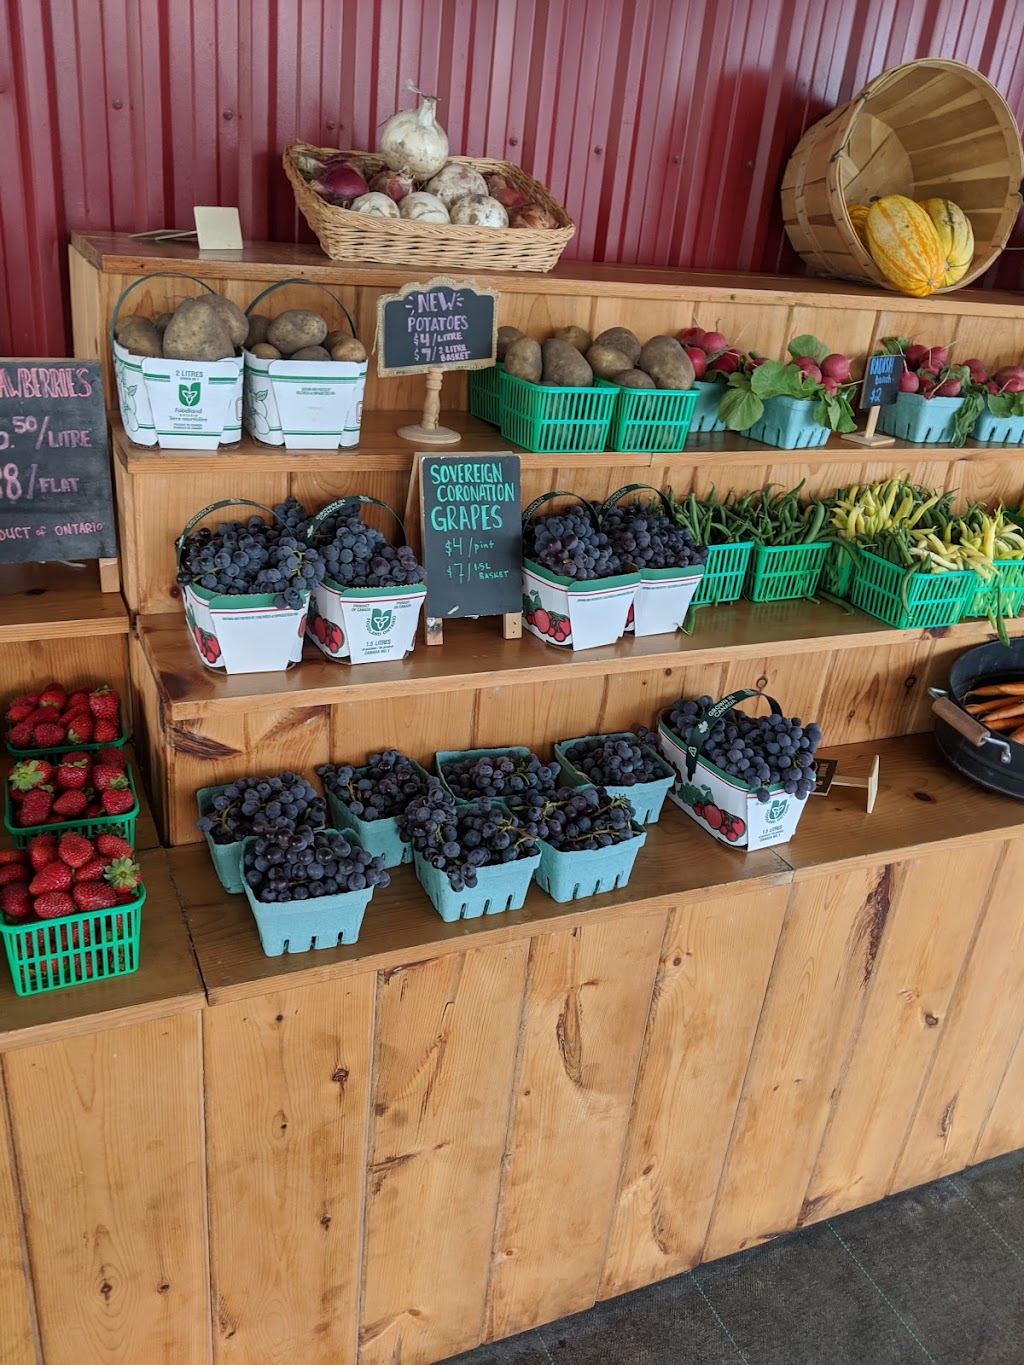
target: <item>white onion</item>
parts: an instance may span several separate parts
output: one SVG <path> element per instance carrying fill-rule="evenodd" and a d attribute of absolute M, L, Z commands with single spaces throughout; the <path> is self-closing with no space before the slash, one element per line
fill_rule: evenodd
<path fill-rule="evenodd" d="M 416 108 L 397 112 L 386 122 L 380 141 L 380 150 L 385 161 L 392 170 L 409 172 L 415 180 L 426 181 L 442 169 L 448 158 L 448 141 L 446 132 L 435 119 L 436 97 L 424 95 L 409 81 L 406 88 L 420 96 L 423 102 Z"/>
<path fill-rule="evenodd" d="M 369 192 L 358 197 L 349 206 L 351 211 L 384 218 L 400 218 L 399 205 L 386 194 L 378 192 Z"/>
<path fill-rule="evenodd" d="M 450 223 L 448 211 L 442 201 L 434 195 L 419 190 L 406 196 L 398 206 L 400 218 L 441 223 Z"/>
<path fill-rule="evenodd" d="M 507 228 L 509 222 L 507 213 L 502 204 L 488 195 L 471 194 L 458 201 L 451 209 L 451 222 L 455 224 L 494 228 Z"/>
<path fill-rule="evenodd" d="M 453 161 L 446 164 L 425 186 L 425 190 L 441 199 L 449 211 L 455 203 L 469 195 L 485 196 L 488 192 L 486 183 L 483 176 L 470 166 Z"/>

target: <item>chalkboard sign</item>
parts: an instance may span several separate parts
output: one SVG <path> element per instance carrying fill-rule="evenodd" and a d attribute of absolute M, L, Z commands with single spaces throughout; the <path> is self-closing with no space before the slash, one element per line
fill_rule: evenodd
<path fill-rule="evenodd" d="M 377 373 L 383 377 L 427 371 L 431 369 L 450 370 L 484 368 L 494 363 L 496 351 L 497 311 L 497 292 L 474 285 L 437 277 L 428 283 L 406 285 L 399 294 L 380 297 L 377 310 Z"/>
<path fill-rule="evenodd" d="M 426 607 L 428 617 L 445 619 L 513 613 L 521 611 L 521 493 L 519 456 L 511 454 L 463 453 L 418 455 L 421 496 L 423 557 L 428 592 Z"/>
<path fill-rule="evenodd" d="M 905 358 L 901 355 L 884 354 L 872 356 L 868 358 L 860 406 L 863 409 L 894 404 L 899 391 L 900 382 L 905 369 Z"/>
<path fill-rule="evenodd" d="M 12 563 L 104 559 L 117 555 L 105 412 L 99 363 L 78 360 L 16 359 L 0 361 L 0 562 Z"/>

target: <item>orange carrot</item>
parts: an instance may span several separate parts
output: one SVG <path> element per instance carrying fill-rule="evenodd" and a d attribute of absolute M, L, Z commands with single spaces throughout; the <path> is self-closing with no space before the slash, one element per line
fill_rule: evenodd
<path fill-rule="evenodd" d="M 1024 727 L 1023 725 L 1009 734 L 1009 739 L 1014 742 L 1024 744 Z"/>
<path fill-rule="evenodd" d="M 1003 720 L 1020 716 L 1024 717 L 1024 698 L 1013 700 L 1002 706 L 986 714 L 984 718 L 985 723 Z"/>
<path fill-rule="evenodd" d="M 1024 682 L 1006 682 L 971 689 L 969 696 L 1024 696 Z"/>

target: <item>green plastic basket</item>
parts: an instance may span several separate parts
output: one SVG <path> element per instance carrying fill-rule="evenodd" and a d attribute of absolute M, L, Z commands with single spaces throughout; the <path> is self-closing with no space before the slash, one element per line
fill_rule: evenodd
<path fill-rule="evenodd" d="M 127 741 L 127 737 L 123 710 L 119 701 L 118 707 L 119 737 L 107 743 L 67 744 L 63 746 L 45 749 L 22 749 L 13 747 L 5 740 L 5 745 L 9 754 L 17 758 L 56 755 L 72 752 L 93 752 L 109 748 L 122 749 Z"/>
<path fill-rule="evenodd" d="M 16 847 L 24 848 L 34 836 L 41 834 L 54 834 L 58 836 L 71 831 L 78 832 L 89 839 L 103 832 L 118 835 L 134 845 L 136 821 L 139 811 L 139 802 L 133 774 L 130 766 L 126 766 L 125 772 L 134 801 L 132 809 L 125 814 L 73 819 L 35 826 L 22 827 L 14 823 L 15 806 L 11 798 L 10 786 L 5 782 L 5 809 L 4 824 Z"/>
<path fill-rule="evenodd" d="M 501 379 L 501 434 L 508 440 L 535 453 L 601 452 L 606 449 L 616 394 L 615 386 L 595 386 L 583 388 L 551 387 L 527 382 L 503 372 Z"/>
<path fill-rule="evenodd" d="M 820 582 L 821 589 L 838 598 L 847 599 L 852 589 L 856 553 L 851 545 L 849 552 L 832 543 L 829 547 L 823 567 Z"/>
<path fill-rule="evenodd" d="M 996 577 L 987 580 L 979 579 L 980 586 L 971 599 L 964 615 L 968 617 L 987 617 L 990 612 L 995 616 L 1014 617 L 1018 615 L 1024 602 L 1024 561 L 1003 561 L 995 560 L 997 572 Z"/>
<path fill-rule="evenodd" d="M 684 447 L 699 394 L 697 390 L 639 390 L 621 386 L 598 379 L 594 383 L 599 387 L 612 389 L 615 395 L 610 432 L 611 449 L 621 452 L 681 452 Z"/>
<path fill-rule="evenodd" d="M 692 607 L 733 602 L 740 598 L 747 573 L 751 556 L 755 547 L 753 542 L 738 542 L 730 544 L 710 546 L 703 576 L 691 604 Z"/>
<path fill-rule="evenodd" d="M 479 419 L 499 427 L 501 426 L 501 389 L 504 366 L 499 363 L 492 366 L 470 372 L 468 378 L 468 406 L 470 414 Z"/>
<path fill-rule="evenodd" d="M 862 549 L 854 576 L 851 599 L 855 606 L 898 629 L 935 628 L 958 624 L 978 588 L 978 576 L 972 571 L 953 571 L 938 574 L 914 573 L 906 582 L 905 603 L 901 592 L 906 573 L 904 569 Z"/>
<path fill-rule="evenodd" d="M 84 912 L 54 919 L 16 924 L 0 924 L 14 989 L 19 996 L 29 996 L 103 979 L 129 975 L 138 969 L 141 911 L 147 895 L 140 884 L 137 898 L 123 905 L 97 912 Z"/>
<path fill-rule="evenodd" d="M 743 594 L 753 602 L 772 602 L 811 597 L 818 585 L 829 548 L 828 542 L 782 547 L 756 546 Z"/>

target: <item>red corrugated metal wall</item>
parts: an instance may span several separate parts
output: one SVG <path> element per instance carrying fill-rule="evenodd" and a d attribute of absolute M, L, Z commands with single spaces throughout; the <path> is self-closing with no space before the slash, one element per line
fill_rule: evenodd
<path fill-rule="evenodd" d="M 190 227 L 193 204 L 237 204 L 249 239 L 309 239 L 280 168 L 280 150 L 295 139 L 343 147 L 372 147 L 380 124 L 411 97 L 403 92 L 407 78 L 440 95 L 440 114 L 454 151 L 513 159 L 549 185 L 580 227 L 566 254 L 584 259 L 795 272 L 801 268 L 784 239 L 777 199 L 782 170 L 802 131 L 883 69 L 920 56 L 948 56 L 973 64 L 991 78 L 1020 119 L 1024 111 L 1024 3 L 1006 0 L 765 0 L 0 0 L 0 354 L 60 354 L 68 342 L 64 243 L 70 228 L 134 231 L 169 225 Z M 1019 281 L 1019 257 L 1006 256 L 1000 283 Z"/>

